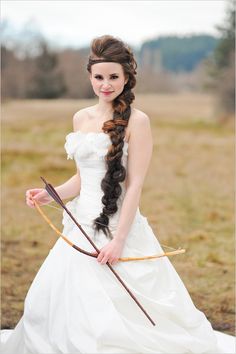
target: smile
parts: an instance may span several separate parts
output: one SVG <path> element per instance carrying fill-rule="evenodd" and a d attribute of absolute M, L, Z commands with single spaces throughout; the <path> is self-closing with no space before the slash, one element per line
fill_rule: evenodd
<path fill-rule="evenodd" d="M 115 91 L 111 91 L 107 92 L 101 91 L 104 95 L 108 95 L 114 92 Z"/>

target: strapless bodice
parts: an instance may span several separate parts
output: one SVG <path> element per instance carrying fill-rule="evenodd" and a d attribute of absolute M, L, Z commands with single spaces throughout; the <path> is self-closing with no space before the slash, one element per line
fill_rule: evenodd
<path fill-rule="evenodd" d="M 102 132 L 90 132 L 86 133 L 79 131 L 69 133 L 66 137 L 66 142 L 64 146 L 67 153 L 67 159 L 74 159 L 81 178 L 81 193 L 87 192 L 90 195 L 92 195 L 94 191 L 98 192 L 100 188 L 101 181 L 104 177 L 107 170 L 105 159 L 108 149 L 111 144 L 110 136 Z M 125 168 L 127 167 L 128 143 L 124 142 L 123 150 L 122 163 Z M 121 185 L 125 183 L 123 182 Z"/>
<path fill-rule="evenodd" d="M 81 186 L 79 195 L 74 200 L 67 203 L 68 208 L 83 220 L 89 225 L 93 219 L 99 215 L 104 206 L 101 200 L 104 194 L 101 188 L 101 181 L 105 176 L 107 169 L 105 158 L 109 147 L 112 144 L 109 135 L 102 132 L 89 132 L 87 133 L 79 131 L 69 133 L 66 137 L 66 141 L 64 146 L 67 154 L 67 159 L 74 159 L 75 163 L 80 174 Z M 110 226 L 115 228 L 117 224 L 123 199 L 125 195 L 125 181 L 119 183 L 123 191 L 117 201 L 118 211 L 110 217 Z M 127 169 L 128 153 L 128 142 L 124 141 L 122 161 L 122 165 Z M 69 221 L 64 212 L 64 219 L 63 224 L 69 224 Z"/>

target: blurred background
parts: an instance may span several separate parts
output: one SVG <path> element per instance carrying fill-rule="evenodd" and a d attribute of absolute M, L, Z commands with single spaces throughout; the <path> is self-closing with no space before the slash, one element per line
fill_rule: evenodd
<path fill-rule="evenodd" d="M 30 188 L 44 188 L 39 177 L 43 176 L 55 186 L 63 183 L 75 173 L 74 161 L 66 160 L 64 146 L 65 135 L 72 131 L 72 116 L 77 110 L 97 103 L 89 81 L 86 66 L 91 40 L 99 35 L 110 34 L 122 39 L 132 48 L 138 64 L 134 106 L 150 116 L 154 141 L 153 156 L 144 186 L 140 206 L 141 211 L 147 218 L 160 243 L 174 247 L 184 247 L 188 252 L 170 259 L 184 282 L 197 307 L 204 311 L 215 329 L 234 334 L 234 139 L 235 95 L 235 1 L 177 1 L 2 1 L 1 3 L 1 17 L 2 147 L 2 328 L 13 328 L 22 315 L 24 298 L 31 283 L 57 237 L 34 210 L 25 205 L 25 191 Z M 61 225 L 62 211 L 44 206 L 45 210 L 55 224 Z"/>
<path fill-rule="evenodd" d="M 234 2 L 216 1 L 88 1 L 2 1 L 2 95 L 4 99 L 11 98 L 23 99 L 28 98 L 90 98 L 94 97 L 85 69 L 89 50 L 89 44 L 93 37 L 108 33 L 119 37 L 128 43 L 132 48 L 138 63 L 138 81 L 135 93 L 166 93 L 205 92 L 214 89 L 218 96 L 220 103 L 217 108 L 217 115 L 234 112 L 234 21 Z"/>

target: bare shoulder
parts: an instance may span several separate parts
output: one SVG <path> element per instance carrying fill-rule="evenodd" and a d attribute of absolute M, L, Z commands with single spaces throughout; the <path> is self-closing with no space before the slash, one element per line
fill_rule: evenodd
<path fill-rule="evenodd" d="M 73 119 L 73 127 L 74 131 L 76 131 L 80 129 L 84 124 L 90 113 L 92 108 L 92 106 L 90 107 L 86 107 L 79 110 L 74 114 Z"/>
<path fill-rule="evenodd" d="M 142 111 L 136 108 L 134 108 L 133 107 L 132 112 L 130 119 L 130 123 L 132 124 L 136 124 L 135 123 L 139 124 L 143 122 L 145 123 L 146 121 L 146 123 L 150 120 L 148 115 Z"/>
<path fill-rule="evenodd" d="M 151 133 L 150 119 L 148 115 L 139 109 L 133 108 L 132 111 L 129 121 L 128 125 L 129 137 L 133 134 L 131 133 L 136 134 L 139 130 L 140 132 L 144 131 Z"/>

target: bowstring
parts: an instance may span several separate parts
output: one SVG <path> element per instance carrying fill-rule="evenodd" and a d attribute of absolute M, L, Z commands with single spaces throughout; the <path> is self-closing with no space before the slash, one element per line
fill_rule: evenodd
<path fill-rule="evenodd" d="M 168 249 L 173 250 L 177 250 L 182 248 L 180 247 L 177 248 L 177 249 L 173 247 L 165 245 L 162 243 L 160 243 L 160 245 Z M 45 206 L 50 207 L 59 211 L 60 211 L 61 214 L 62 210 L 62 209 L 52 205 L 47 204 L 42 206 Z M 108 225 L 102 224 L 104 223 L 96 222 L 102 225 L 106 226 Z"/>
<path fill-rule="evenodd" d="M 54 206 L 52 205 L 46 204 L 48 205 L 41 205 L 41 207 L 44 206 L 50 207 L 58 210 L 61 212 L 62 212 L 62 209 Z"/>

